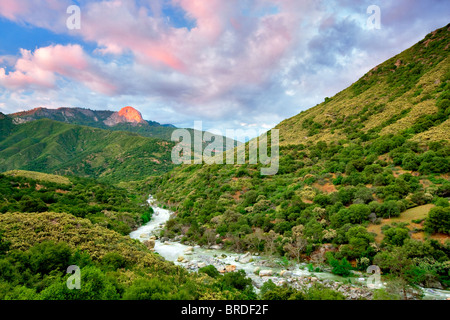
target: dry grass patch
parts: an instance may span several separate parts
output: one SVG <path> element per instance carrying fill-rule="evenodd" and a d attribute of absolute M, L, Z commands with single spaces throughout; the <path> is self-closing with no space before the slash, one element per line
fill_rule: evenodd
<path fill-rule="evenodd" d="M 56 183 L 61 184 L 72 184 L 70 180 L 66 177 L 61 176 L 57 175 L 43 173 L 31 171 L 19 170 L 13 170 L 5 172 L 2 174 L 9 176 L 16 176 L 23 177 L 39 181 L 43 181 Z"/>
<path fill-rule="evenodd" d="M 412 208 L 405 211 L 398 217 L 387 219 L 382 219 L 381 223 L 377 225 L 373 224 L 369 225 L 367 229 L 368 231 L 376 234 L 375 240 L 377 243 L 381 243 L 384 237 L 381 230 L 383 226 L 388 225 L 394 223 L 408 223 L 407 228 L 412 231 L 416 228 L 421 230 L 423 227 L 423 222 L 419 224 L 411 222 L 414 220 L 418 220 L 426 218 L 431 208 L 435 206 L 433 203 L 424 205 Z M 443 243 L 448 239 L 450 239 L 450 236 L 445 235 L 441 234 L 436 234 L 429 236 L 429 238 L 437 240 Z M 423 231 L 411 233 L 411 238 L 419 240 L 425 240 L 425 234 Z"/>

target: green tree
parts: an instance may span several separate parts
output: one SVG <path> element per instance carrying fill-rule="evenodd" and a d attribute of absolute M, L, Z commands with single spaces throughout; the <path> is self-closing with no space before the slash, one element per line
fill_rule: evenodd
<path fill-rule="evenodd" d="M 345 258 L 339 260 L 335 258 L 330 254 L 329 253 L 327 258 L 328 262 L 331 265 L 332 269 L 332 273 L 338 275 L 343 276 L 345 277 L 350 275 L 350 271 L 352 267 L 349 261 Z"/>
<path fill-rule="evenodd" d="M 368 219 L 370 212 L 370 210 L 368 206 L 364 204 L 353 204 L 348 208 L 349 214 L 350 222 L 356 224 L 360 224 Z"/>
<path fill-rule="evenodd" d="M 389 273 L 394 277 L 389 282 L 389 287 L 385 290 L 391 295 L 401 295 L 404 300 L 407 300 L 410 294 L 417 295 L 417 291 L 410 285 L 411 279 L 408 274 L 409 269 L 414 266 L 414 262 L 408 255 L 402 247 L 395 247 L 390 251 L 379 251 L 374 258 L 373 263 L 381 268 L 384 273 Z"/>
<path fill-rule="evenodd" d="M 45 300 L 114 300 L 119 298 L 120 296 L 112 281 L 108 279 L 102 271 L 96 267 L 92 266 L 88 266 L 81 269 L 81 281 L 80 279 L 81 289 L 69 289 L 67 286 L 67 280 L 68 276 L 59 279 L 41 292 L 40 297 Z"/>
<path fill-rule="evenodd" d="M 199 269 L 198 272 L 201 273 L 205 273 L 209 275 L 210 277 L 215 278 L 219 277 L 220 275 L 219 271 L 212 265 L 209 265 Z"/>
<path fill-rule="evenodd" d="M 69 263 L 72 253 L 70 247 L 66 244 L 62 242 L 58 243 L 55 243 L 51 241 L 45 241 L 30 248 L 28 252 L 28 260 L 33 272 L 47 274 L 55 270 L 64 270 L 68 267 Z"/>
<path fill-rule="evenodd" d="M 33 198 L 28 195 L 26 195 L 22 197 L 22 198 L 19 202 L 19 207 L 21 212 L 44 212 L 48 209 L 46 204 L 39 198 Z"/>
<path fill-rule="evenodd" d="M 383 240 L 386 244 L 390 244 L 396 246 L 401 246 L 403 245 L 405 240 L 409 238 L 409 230 L 405 228 L 399 227 L 392 227 L 383 232 L 385 236 Z"/>
<path fill-rule="evenodd" d="M 139 278 L 134 280 L 132 284 L 124 291 L 123 299 L 128 300 L 167 300 L 171 298 L 171 289 L 169 284 L 157 278 Z"/>
<path fill-rule="evenodd" d="M 305 297 L 303 293 L 285 284 L 281 286 L 276 286 L 270 279 L 264 283 L 261 287 L 260 292 L 260 296 L 262 300 L 280 300 L 284 301 L 289 300 L 305 300 Z"/>
<path fill-rule="evenodd" d="M 401 212 L 398 204 L 397 201 L 393 200 L 387 200 L 381 205 L 380 212 L 384 218 L 398 217 L 399 216 Z"/>
<path fill-rule="evenodd" d="M 308 289 L 305 295 L 305 300 L 345 300 L 345 296 L 341 293 L 337 291 L 325 287 L 321 284 L 316 283 L 312 287 Z"/>
<path fill-rule="evenodd" d="M 429 212 L 428 216 L 425 221 L 424 227 L 426 232 L 431 233 L 442 232 L 440 233 L 450 234 L 450 207 L 433 207 Z"/>
<path fill-rule="evenodd" d="M 0 232 L 0 256 L 1 256 L 6 253 L 9 249 L 11 244 L 10 241 L 5 240 L 3 236 L 3 232 Z"/>

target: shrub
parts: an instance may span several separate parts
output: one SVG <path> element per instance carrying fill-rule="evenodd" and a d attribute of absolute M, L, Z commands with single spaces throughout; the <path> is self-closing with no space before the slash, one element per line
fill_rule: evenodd
<path fill-rule="evenodd" d="M 341 293 L 325 287 L 322 285 L 317 283 L 307 290 L 305 300 L 345 300 L 345 296 Z"/>
<path fill-rule="evenodd" d="M 103 266 L 106 270 L 114 270 L 114 271 L 120 268 L 126 268 L 128 264 L 126 260 L 123 256 L 116 252 L 109 252 L 102 257 L 101 262 Z"/>
<path fill-rule="evenodd" d="M 41 273 L 46 274 L 54 270 L 65 270 L 69 264 L 69 262 L 71 255 L 71 251 L 70 247 L 66 244 L 61 242 L 56 244 L 50 241 L 46 241 L 31 247 L 28 254 L 29 256 L 29 263 L 33 271 L 37 273 Z"/>
<path fill-rule="evenodd" d="M 345 277 L 350 275 L 350 271 L 352 268 L 351 264 L 349 262 L 346 258 L 339 260 L 335 258 L 331 255 L 328 255 L 328 262 L 332 267 L 332 273 L 338 275 L 343 276 Z"/>
<path fill-rule="evenodd" d="M 149 278 L 151 279 L 143 278 L 138 278 L 133 282 L 131 286 L 127 288 L 123 296 L 123 299 L 128 300 L 166 300 L 171 298 L 170 293 L 171 289 L 168 284 L 163 281 L 156 278 Z"/>
<path fill-rule="evenodd" d="M 424 227 L 426 232 L 431 233 L 441 232 L 446 234 L 450 234 L 450 207 L 433 207 L 430 211 L 425 221 Z"/>
<path fill-rule="evenodd" d="M 118 292 L 113 284 L 100 269 L 92 266 L 81 268 L 81 288 L 76 290 L 72 290 L 67 287 L 66 278 L 70 277 L 68 276 L 55 282 L 41 292 L 41 298 L 45 300 L 114 300 L 119 298 Z"/>
<path fill-rule="evenodd" d="M 218 270 L 212 265 L 209 265 L 199 269 L 198 272 L 200 273 L 204 273 L 208 275 L 213 278 L 216 278 L 221 275 L 220 274 Z"/>
<path fill-rule="evenodd" d="M 401 246 L 403 245 L 405 240 L 409 238 L 409 233 L 408 229 L 399 227 L 388 228 L 384 233 L 385 237 L 384 238 L 384 242 L 393 245 L 397 246 Z"/>
<path fill-rule="evenodd" d="M 235 272 L 226 273 L 220 280 L 223 289 L 229 289 L 234 288 L 242 291 L 248 288 L 248 287 L 252 287 L 252 281 L 251 279 L 246 277 L 246 274 L 244 270 L 239 270 Z"/>

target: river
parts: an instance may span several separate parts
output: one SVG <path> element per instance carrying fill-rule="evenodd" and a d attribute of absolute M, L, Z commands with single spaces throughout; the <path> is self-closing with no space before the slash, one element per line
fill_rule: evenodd
<path fill-rule="evenodd" d="M 357 292 L 361 291 L 360 295 L 367 294 L 369 290 L 365 285 L 370 274 L 361 274 L 357 277 L 344 278 L 333 274 L 329 272 L 318 272 L 310 273 L 306 267 L 306 263 L 292 263 L 287 267 L 282 265 L 280 260 L 268 257 L 252 255 L 250 262 L 244 263 L 237 261 L 244 255 L 238 253 L 226 251 L 218 248 L 214 249 L 204 248 L 197 246 L 191 247 L 175 241 L 159 241 L 159 233 L 165 223 L 172 215 L 171 211 L 157 206 L 155 201 L 151 195 L 147 202 L 153 207 L 154 212 L 150 221 L 136 230 L 130 233 L 130 237 L 143 242 L 150 239 L 151 236 L 156 236 L 154 251 L 166 259 L 184 267 L 191 271 L 197 271 L 200 266 L 213 264 L 218 270 L 231 266 L 235 266 L 236 270 L 244 270 L 249 278 L 251 278 L 257 291 L 262 284 L 269 279 L 278 284 L 286 281 L 292 285 L 298 285 L 298 279 L 304 281 L 305 286 L 310 286 L 311 282 L 318 281 L 332 288 L 340 287 L 344 282 L 344 287 L 349 290 L 342 292 L 351 295 L 347 291 Z M 425 300 L 443 300 L 450 299 L 450 291 L 436 289 L 422 288 Z M 258 268 L 263 271 L 272 270 L 273 276 L 261 277 L 255 272 Z M 280 276 L 281 270 L 288 270 L 287 276 Z M 179 257 L 184 257 L 184 261 L 180 261 Z M 383 287 L 382 282 L 379 287 Z"/>

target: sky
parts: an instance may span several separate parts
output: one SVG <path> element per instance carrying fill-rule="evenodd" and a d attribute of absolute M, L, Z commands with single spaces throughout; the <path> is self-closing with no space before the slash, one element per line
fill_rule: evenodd
<path fill-rule="evenodd" d="M 114 0 L 110 1 L 30 0 L 0 0 L 0 111 L 7 114 L 39 107 L 76 107 L 117 111 L 126 106 L 133 106 L 142 113 L 144 119 L 173 124 L 179 127 L 194 127 L 194 121 L 203 121 L 203 129 L 215 130 L 238 129 L 268 130 L 283 120 L 312 107 L 349 86 L 375 66 L 415 44 L 430 32 L 449 23 L 450 0 L 422 0 L 370 1 L 342 0 L 338 1 L 302 0 Z M 372 5 L 379 6 L 379 20 L 372 19 L 375 12 L 367 9 Z M 79 7 L 79 20 L 73 11 L 67 10 L 72 5 Z M 79 29 L 70 27 L 79 21 Z M 370 27 L 378 20 L 379 28 Z"/>

